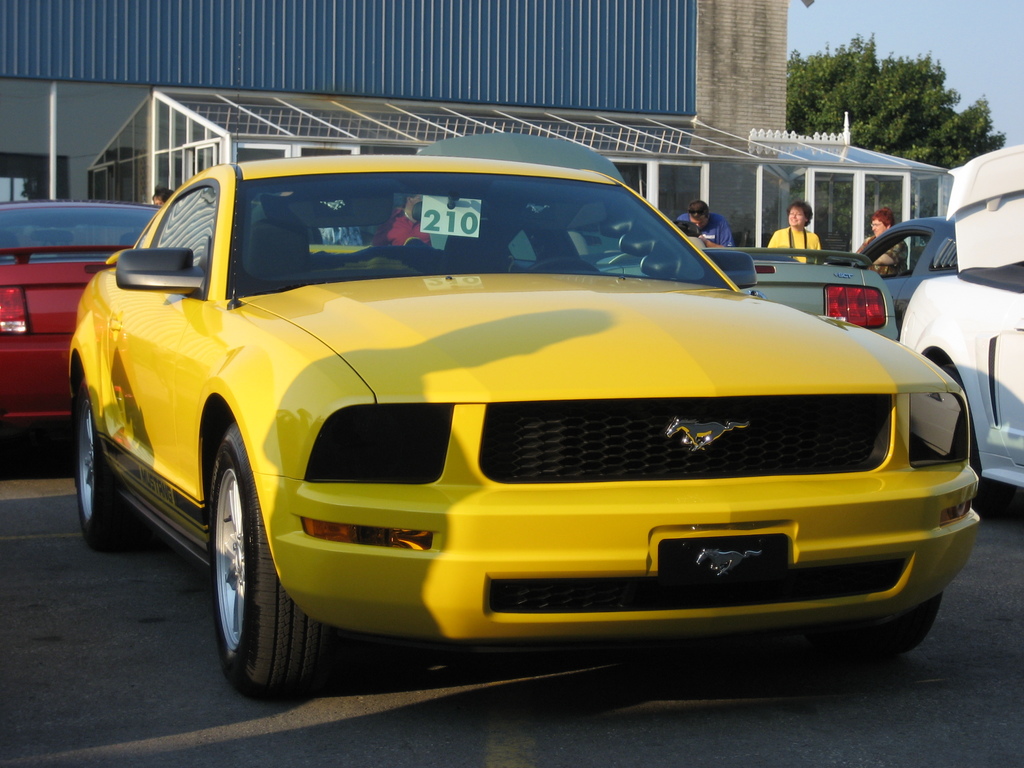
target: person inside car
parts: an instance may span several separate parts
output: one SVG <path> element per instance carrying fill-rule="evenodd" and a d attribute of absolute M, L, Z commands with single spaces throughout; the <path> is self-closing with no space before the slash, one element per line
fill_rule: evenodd
<path fill-rule="evenodd" d="M 904 272 L 906 264 L 906 248 L 901 240 L 884 252 L 873 261 L 872 269 L 884 277 L 895 276 Z M 858 253 L 863 253 L 869 244 L 895 224 L 895 218 L 891 208 L 883 207 L 873 213 L 871 219 L 871 226 L 873 234 L 866 239 L 858 249 Z"/>
<path fill-rule="evenodd" d="M 430 240 L 429 235 L 420 231 L 419 213 L 422 202 L 422 195 L 406 196 L 404 205 L 394 209 L 390 217 L 377 231 L 372 242 L 373 246 L 390 245 L 404 245 L 415 239 L 429 244 Z"/>

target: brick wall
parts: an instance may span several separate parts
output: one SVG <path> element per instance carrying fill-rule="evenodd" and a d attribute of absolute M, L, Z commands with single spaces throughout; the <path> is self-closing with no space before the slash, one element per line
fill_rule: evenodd
<path fill-rule="evenodd" d="M 787 25 L 790 0 L 698 0 L 697 41 L 697 116 L 703 123 L 745 138 L 751 129 L 786 130 L 786 99 Z"/>

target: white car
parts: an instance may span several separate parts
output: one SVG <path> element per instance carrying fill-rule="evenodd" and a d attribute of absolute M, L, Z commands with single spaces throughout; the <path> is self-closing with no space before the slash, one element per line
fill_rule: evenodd
<path fill-rule="evenodd" d="M 1017 487 L 1024 487 L 1024 256 L 1020 223 L 1024 218 L 1024 144 L 986 154 L 951 172 L 955 178 L 947 217 L 955 222 L 960 272 L 950 276 L 924 281 L 915 292 L 904 319 L 901 341 L 946 369 L 966 390 L 973 424 L 972 466 L 982 479 L 975 505 L 981 513 L 998 514 L 1011 503 Z"/>

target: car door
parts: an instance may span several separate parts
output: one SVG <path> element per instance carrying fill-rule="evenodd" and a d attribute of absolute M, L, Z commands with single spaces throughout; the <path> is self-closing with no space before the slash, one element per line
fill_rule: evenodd
<path fill-rule="evenodd" d="M 901 244 L 907 254 L 907 266 L 905 271 L 895 276 L 882 276 L 893 297 L 897 324 L 901 325 L 907 307 L 914 292 L 923 280 L 956 269 L 956 251 L 955 240 L 928 226 L 912 227 L 903 226 L 882 234 L 863 251 L 873 261 L 897 244 Z"/>
<path fill-rule="evenodd" d="M 192 317 L 203 302 L 202 296 L 189 297 L 156 291 L 125 290 L 117 292 L 116 304 L 112 303 L 110 323 L 118 332 L 109 363 L 115 396 L 114 410 L 119 421 L 118 441 L 136 461 L 133 469 L 153 502 L 174 505 L 173 490 L 182 488 L 188 475 L 178 437 L 180 419 L 190 417 L 191 413 L 180 409 L 181 341 Z M 162 217 L 151 247 L 183 247 L 192 249 L 196 265 L 205 265 L 212 245 L 218 195 L 216 186 L 199 186 L 172 201 Z"/>
<path fill-rule="evenodd" d="M 1024 466 L 1024 294 L 1013 294 L 1006 293 L 1007 307 L 1002 328 L 994 340 L 994 368 L 992 376 L 995 420 L 1008 456 L 1017 465 Z"/>

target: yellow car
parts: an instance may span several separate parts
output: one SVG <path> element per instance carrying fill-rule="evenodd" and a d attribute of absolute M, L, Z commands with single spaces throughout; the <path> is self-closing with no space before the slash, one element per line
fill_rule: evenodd
<path fill-rule="evenodd" d="M 624 185 L 596 172 L 475 159 L 379 156 L 265 161 L 213 167 L 191 180 L 162 208 L 136 248 L 116 254 L 116 268 L 97 274 L 82 297 L 71 353 L 80 516 L 86 542 L 100 551 L 134 546 L 154 530 L 211 571 L 216 632 L 225 675 L 241 692 L 260 697 L 312 692 L 345 651 L 344 638 L 410 641 L 475 649 L 668 641 L 741 633 L 794 631 L 838 652 L 884 656 L 908 650 L 925 638 L 945 587 L 970 557 L 978 521 L 969 504 L 978 482 L 968 465 L 969 417 L 959 387 L 926 359 L 874 333 L 747 295 L 667 220 Z M 729 265 L 741 283 L 752 264 Z"/>

